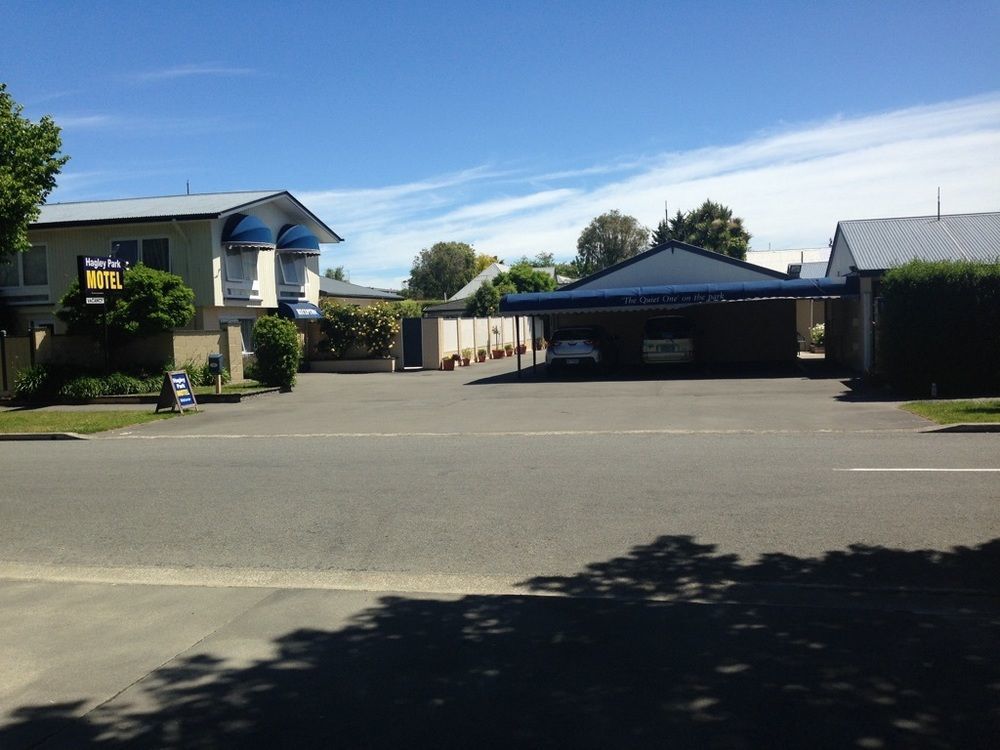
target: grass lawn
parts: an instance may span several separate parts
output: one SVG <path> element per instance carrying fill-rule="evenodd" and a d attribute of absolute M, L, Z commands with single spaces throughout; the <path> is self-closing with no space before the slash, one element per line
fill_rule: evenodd
<path fill-rule="evenodd" d="M 989 400 L 963 401 L 936 400 L 932 401 L 920 401 L 903 404 L 901 408 L 940 424 L 947 424 L 981 422 L 1000 422 L 1000 400 L 993 399 Z"/>
<path fill-rule="evenodd" d="M 162 413 L 158 414 L 142 411 L 60 411 L 15 410 L 0 412 L 0 433 L 31 432 L 70 432 L 82 434 L 88 434 L 174 417 L 174 413 Z"/>

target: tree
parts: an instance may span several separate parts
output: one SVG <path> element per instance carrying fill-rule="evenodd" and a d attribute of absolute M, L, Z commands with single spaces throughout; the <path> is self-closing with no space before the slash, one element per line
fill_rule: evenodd
<path fill-rule="evenodd" d="M 336 280 L 346 281 L 346 274 L 343 266 L 342 265 L 335 268 L 327 268 L 324 273 L 325 278 Z"/>
<path fill-rule="evenodd" d="M 500 259 L 495 255 L 481 254 L 477 254 L 475 257 L 475 264 L 473 277 L 477 275 L 494 263 L 501 263 Z"/>
<path fill-rule="evenodd" d="M 125 271 L 122 292 L 107 296 L 107 323 L 109 340 L 118 342 L 155 335 L 188 325 L 195 315 L 194 293 L 179 276 L 139 264 Z M 60 301 L 61 308 L 56 315 L 67 324 L 69 333 L 89 335 L 102 342 L 104 329 L 104 305 L 87 305 L 81 292 L 78 280 L 74 280 Z"/>
<path fill-rule="evenodd" d="M 553 291 L 556 287 L 555 280 L 551 274 L 538 270 L 530 266 L 519 263 L 511 268 L 509 272 L 500 274 L 493 279 L 493 284 L 499 286 L 506 282 L 510 283 L 518 293 Z"/>
<path fill-rule="evenodd" d="M 633 217 L 623 214 L 616 209 L 595 218 L 583 231 L 578 239 L 576 265 L 582 275 L 588 275 L 632 257 L 646 248 L 650 232 Z"/>
<path fill-rule="evenodd" d="M 470 245 L 460 242 L 438 242 L 428 249 L 424 249 L 415 257 L 409 280 L 409 289 L 413 292 L 418 292 L 415 296 L 432 299 L 448 298 L 471 280 L 475 275 L 476 253 Z"/>
<path fill-rule="evenodd" d="M 736 258 L 744 260 L 752 235 L 744 229 L 742 218 L 733 216 L 732 209 L 707 199 L 701 206 L 685 214 L 677 213 L 666 227 L 664 221 L 660 223 L 654 236 L 654 243 L 658 244 L 673 239 Z"/>
<path fill-rule="evenodd" d="M 56 176 L 69 157 L 60 155 L 61 141 L 59 127 L 46 115 L 35 124 L 21 116 L 22 108 L 7 92 L 5 84 L 0 83 L 0 262 L 30 247 L 27 232 L 28 225 L 38 218 L 41 204 L 56 185 Z"/>
<path fill-rule="evenodd" d="M 523 255 L 516 265 L 527 265 L 536 268 L 552 267 L 556 265 L 555 257 L 553 253 L 539 252 L 532 258 Z"/>

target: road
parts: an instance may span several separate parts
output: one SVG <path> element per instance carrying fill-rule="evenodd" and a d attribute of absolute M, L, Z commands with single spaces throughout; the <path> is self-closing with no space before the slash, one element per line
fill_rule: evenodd
<path fill-rule="evenodd" d="M 304 378 L 295 392 L 80 441 L 0 444 L 0 665 L 0 747 L 436 746 L 721 747 L 993 747 L 1000 730 L 1000 434 L 937 434 L 879 394 L 850 392 L 837 378 L 787 373 L 778 376 L 517 382 L 492 363 L 467 373 Z"/>

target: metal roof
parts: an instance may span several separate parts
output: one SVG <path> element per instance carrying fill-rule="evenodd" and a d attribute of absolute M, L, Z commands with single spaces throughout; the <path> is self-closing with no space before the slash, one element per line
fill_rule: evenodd
<path fill-rule="evenodd" d="M 787 274 L 793 278 L 812 279 L 825 277 L 828 261 L 821 261 L 815 262 L 789 263 Z"/>
<path fill-rule="evenodd" d="M 840 221 L 836 231 L 847 244 L 859 272 L 885 270 L 915 259 L 930 261 L 952 260 L 995 261 L 1000 260 L 1000 212 L 986 213 L 878 219 Z"/>
<path fill-rule="evenodd" d="M 388 301 L 398 301 L 404 299 L 400 295 L 382 290 L 353 284 L 343 281 L 320 276 L 320 293 L 327 296 L 349 298 L 357 298 L 376 299 Z"/>
<path fill-rule="evenodd" d="M 271 190 L 267 191 L 245 191 L 165 196 L 46 204 L 41 206 L 39 219 L 30 225 L 30 229 L 44 229 L 83 225 L 136 223 L 151 221 L 206 219 L 216 218 L 266 202 L 284 201 L 315 225 L 321 242 L 338 242 L 342 239 L 331 229 L 288 192 Z"/>

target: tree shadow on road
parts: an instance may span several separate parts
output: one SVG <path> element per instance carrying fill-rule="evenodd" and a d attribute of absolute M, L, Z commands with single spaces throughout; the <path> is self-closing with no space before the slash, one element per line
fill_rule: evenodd
<path fill-rule="evenodd" d="M 1000 538 L 974 548 L 916 551 L 857 546 L 813 558 L 774 553 L 750 564 L 686 536 L 664 536 L 619 558 L 592 564 L 576 575 L 525 580 L 523 596 L 385 597 L 340 629 L 297 629 L 276 638 L 274 656 L 234 667 L 212 655 L 210 641 L 152 674 L 134 689 L 84 718 L 73 718 L 74 705 L 21 707 L 16 722 L 0 731 L 0 747 L 18 747 L 50 735 L 59 746 L 228 747 L 491 747 L 892 748 L 991 747 L 1000 735 L 1000 616 Z M 933 590 L 977 589 L 960 595 Z"/>

